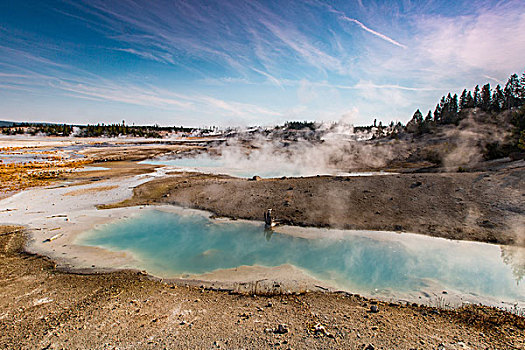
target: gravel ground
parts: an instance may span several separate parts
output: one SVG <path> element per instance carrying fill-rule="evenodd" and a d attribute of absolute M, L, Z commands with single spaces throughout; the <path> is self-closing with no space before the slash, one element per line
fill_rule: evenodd
<path fill-rule="evenodd" d="M 219 216 L 257 220 L 263 220 L 263 212 L 272 207 L 275 217 L 285 223 L 295 225 L 354 229 L 404 231 L 453 239 L 470 240 L 494 243 L 525 245 L 525 166 L 493 172 L 420 174 L 407 174 L 357 177 L 331 177 L 327 176 L 313 177 L 251 180 L 204 174 L 189 174 L 153 180 L 134 189 L 134 197 L 121 203 L 108 207 L 158 203 L 169 203 L 211 211 Z"/>
<path fill-rule="evenodd" d="M 471 306 L 455 310 L 447 310 L 411 305 L 389 304 L 347 294 L 313 293 L 297 295 L 258 296 L 240 295 L 163 283 L 136 272 L 126 271 L 111 274 L 81 275 L 68 273 L 55 269 L 53 262 L 41 257 L 25 254 L 22 249 L 25 238 L 22 230 L 12 226 L 0 226 L 0 349 L 88 349 L 164 348 L 237 349 L 270 348 L 281 349 L 326 349 L 330 348 L 366 349 L 523 349 L 525 345 L 525 318 L 490 308 Z"/>
<path fill-rule="evenodd" d="M 298 295 L 256 296 L 233 294 L 191 286 L 164 283 L 132 270 L 105 274 L 73 274 L 57 269 L 50 259 L 24 253 L 25 234 L 22 228 L 0 225 L 0 348 L 15 349 L 212 348 L 235 349 L 267 348 L 286 349 L 525 349 L 525 318 L 488 307 L 468 306 L 453 310 L 413 305 L 390 304 L 344 293 L 310 293 Z M 523 245 L 524 189 L 525 168 L 518 167 L 494 172 L 439 174 L 406 174 L 370 177 L 321 177 L 251 181 L 221 176 L 187 174 L 181 177 L 165 177 L 136 187 L 134 197 L 118 206 L 148 203 L 174 203 L 212 211 L 218 215 L 235 218 L 260 219 L 266 208 L 273 208 L 278 219 L 290 224 L 380 230 L 402 230 L 452 238 Z M 107 163 L 112 170 L 88 172 L 68 175 L 66 180 L 84 183 L 151 172 L 154 167 L 127 162 Z M 118 154 L 115 159 L 127 159 L 128 155 Z"/>

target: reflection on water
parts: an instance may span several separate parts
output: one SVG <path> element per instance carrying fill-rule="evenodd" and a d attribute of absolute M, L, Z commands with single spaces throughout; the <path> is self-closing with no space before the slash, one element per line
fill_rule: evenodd
<path fill-rule="evenodd" d="M 152 273 L 164 277 L 171 277 L 182 274 L 199 274 L 246 265 L 276 266 L 292 264 L 318 279 L 358 293 L 371 294 L 378 290 L 388 290 L 394 292 L 418 292 L 432 284 L 440 288 L 483 297 L 496 297 L 513 301 L 525 301 L 525 286 L 515 282 L 523 277 L 523 259 L 521 250 L 501 249 L 496 245 L 453 241 L 416 235 L 362 231 L 349 231 L 294 228 L 296 235 L 283 234 L 280 228 L 274 231 L 264 231 L 263 225 L 244 222 L 217 222 L 200 215 L 181 215 L 155 210 L 151 210 L 134 217 L 103 226 L 85 235 L 82 239 L 82 244 L 100 246 L 113 250 L 127 250 L 133 252 L 141 266 Z"/>
<path fill-rule="evenodd" d="M 511 267 L 514 276 L 516 280 L 518 286 L 525 275 L 525 248 L 512 246 L 501 246 L 501 255 L 503 262 Z"/>
<path fill-rule="evenodd" d="M 265 227 L 264 230 L 264 234 L 267 241 L 270 241 L 271 238 L 274 233 L 273 229 L 271 228 L 269 228 Z"/>

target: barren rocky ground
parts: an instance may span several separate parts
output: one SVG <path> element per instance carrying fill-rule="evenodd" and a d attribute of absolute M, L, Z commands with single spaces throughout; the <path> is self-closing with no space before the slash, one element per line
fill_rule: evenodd
<path fill-rule="evenodd" d="M 169 285 L 132 271 L 95 275 L 78 275 L 55 270 L 53 262 L 41 257 L 29 255 L 23 252 L 24 233 L 19 227 L 1 226 L 0 232 L 0 349 L 95 349 L 156 348 L 245 349 L 264 348 L 287 349 L 494 349 L 524 349 L 525 323 L 524 318 L 490 308 L 470 306 L 456 310 L 447 310 L 411 305 L 389 304 L 352 295 L 312 293 L 301 295 L 255 296 L 232 294 L 179 285 Z"/>
<path fill-rule="evenodd" d="M 355 229 L 405 231 L 449 238 L 507 244 L 525 245 L 525 166 L 519 166 L 495 172 L 407 174 L 353 177 L 334 177 L 324 176 L 312 177 L 251 180 L 212 175 L 190 174 L 151 181 L 136 188 L 133 198 L 117 205 L 130 205 L 160 203 L 172 203 L 211 211 L 220 216 L 257 220 L 261 220 L 266 209 L 272 208 L 276 218 L 287 224 Z"/>
<path fill-rule="evenodd" d="M 0 226 L 0 348 L 11 349 L 213 348 L 234 349 L 242 348 L 311 349 L 341 348 L 360 349 L 525 349 L 525 321 L 522 317 L 488 307 L 467 306 L 454 310 L 411 305 L 391 304 L 344 293 L 312 293 L 297 295 L 254 296 L 233 294 L 177 284 L 167 284 L 132 270 L 105 274 L 74 274 L 56 269 L 54 263 L 45 258 L 24 253 L 25 233 L 20 227 Z M 154 180 L 136 188 L 134 197 L 117 205 L 132 205 L 148 203 L 173 203 L 212 211 L 221 216 L 262 220 L 263 211 L 272 207 L 278 219 L 291 224 L 366 229 L 400 230 L 460 239 L 523 244 L 517 238 L 523 227 L 525 169 L 521 165 L 494 172 L 432 174 L 405 174 L 369 177 L 324 177 L 269 179 L 254 181 L 221 176 L 187 174 Z M 155 167 L 127 161 L 109 162 L 102 163 L 111 170 L 64 174 L 57 179 L 83 183 L 151 172 Z"/>

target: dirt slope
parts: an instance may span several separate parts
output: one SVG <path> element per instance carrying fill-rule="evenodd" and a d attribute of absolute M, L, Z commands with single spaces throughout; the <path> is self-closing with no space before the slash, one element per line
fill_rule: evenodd
<path fill-rule="evenodd" d="M 220 216 L 248 219 L 262 220 L 264 211 L 271 207 L 276 217 L 286 223 L 297 225 L 359 229 L 405 231 L 449 238 L 508 244 L 525 244 L 525 184 L 525 167 L 496 172 L 428 174 L 406 174 L 362 177 L 324 177 L 265 179 L 257 181 L 220 176 L 192 174 L 155 180 L 142 185 L 135 189 L 134 197 L 116 206 L 158 203 L 169 203 L 209 210 Z"/>

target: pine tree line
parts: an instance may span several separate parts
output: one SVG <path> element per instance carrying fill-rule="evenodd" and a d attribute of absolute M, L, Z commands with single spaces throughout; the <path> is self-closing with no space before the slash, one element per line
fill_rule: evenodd
<path fill-rule="evenodd" d="M 22 134 L 28 134 L 32 135 L 41 134 L 49 136 L 72 136 L 76 128 L 74 136 L 81 137 L 116 137 L 122 135 L 126 135 L 138 137 L 161 138 L 161 131 L 172 132 L 181 132 L 190 133 L 194 131 L 194 128 L 181 127 L 162 127 L 157 125 L 151 126 L 129 126 L 124 123 L 118 124 L 109 124 L 83 125 L 53 124 L 27 123 L 15 123 L 11 126 L 1 127 L 3 134 L 11 135 Z"/>
<path fill-rule="evenodd" d="M 525 105 L 525 72 L 520 80 L 517 74 L 511 74 L 503 90 L 499 84 L 493 90 L 488 82 L 480 89 L 478 84 L 475 88 L 473 92 L 464 89 L 459 98 L 457 94 L 444 96 L 436 106 L 433 113 L 429 110 L 424 118 L 419 108 L 414 114 L 412 119 L 407 125 L 411 125 L 414 132 L 421 133 L 425 133 L 430 131 L 432 127 L 437 125 L 458 124 L 463 119 L 468 116 L 468 112 L 476 108 L 480 109 L 481 111 L 497 113 L 507 110 L 513 110 Z"/>
<path fill-rule="evenodd" d="M 68 136 L 72 134 L 73 130 L 73 126 L 65 124 L 44 124 L 22 123 L 15 123 L 11 126 L 2 127 L 2 133 L 8 135 L 27 134 L 34 135 L 39 134 L 43 134 L 49 136 Z"/>
<path fill-rule="evenodd" d="M 500 113 L 507 111 L 512 112 L 510 122 L 513 130 L 507 144 L 503 145 L 498 143 L 488 146 L 488 158 L 493 158 L 505 155 L 515 151 L 525 151 L 525 72 L 520 79 L 517 74 L 512 74 L 503 88 L 498 84 L 493 90 L 488 82 L 481 89 L 477 86 L 471 91 L 463 90 L 460 96 L 449 94 L 441 98 L 433 113 L 429 110 L 425 117 L 418 108 L 404 130 L 415 135 L 420 135 L 431 132 L 439 125 L 457 125 L 473 111 L 482 111 L 489 116 L 488 121 L 498 122 Z"/>

